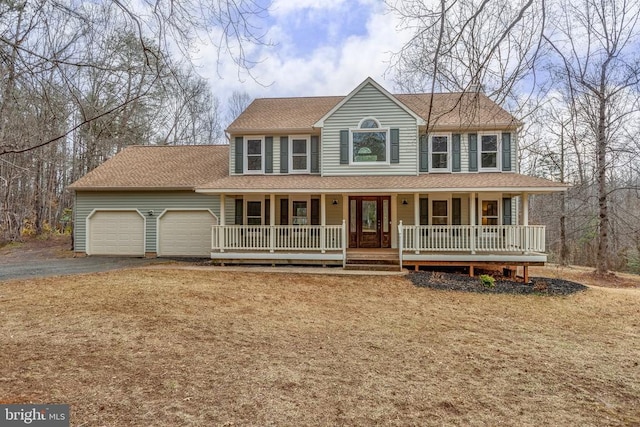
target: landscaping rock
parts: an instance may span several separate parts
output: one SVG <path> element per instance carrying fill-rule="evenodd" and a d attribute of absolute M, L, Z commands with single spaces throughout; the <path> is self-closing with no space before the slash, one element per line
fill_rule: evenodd
<path fill-rule="evenodd" d="M 494 287 L 484 286 L 479 277 L 469 277 L 468 275 L 438 272 L 414 272 L 407 276 L 416 286 L 444 290 L 449 290 L 469 292 L 488 293 L 527 294 L 552 295 L 567 295 L 586 290 L 586 286 L 573 282 L 560 279 L 556 279 L 539 277 L 531 277 L 529 283 L 525 283 L 521 281 L 515 281 L 502 278 L 496 278 Z"/>

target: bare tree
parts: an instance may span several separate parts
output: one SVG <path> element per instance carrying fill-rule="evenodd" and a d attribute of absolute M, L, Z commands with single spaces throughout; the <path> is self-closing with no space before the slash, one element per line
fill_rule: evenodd
<path fill-rule="evenodd" d="M 231 123 L 248 107 L 251 102 L 251 96 L 246 92 L 234 90 L 230 96 L 227 101 L 227 123 Z"/>
<path fill-rule="evenodd" d="M 483 90 L 494 100 L 501 104 L 510 96 L 518 85 L 533 88 L 532 81 L 523 79 L 531 77 L 533 65 L 542 51 L 541 38 L 546 18 L 544 4 L 531 0 L 514 2 L 507 0 L 441 1 L 437 3 L 427 0 L 386 0 L 389 7 L 400 18 L 402 27 L 412 31 L 412 37 L 393 57 L 393 68 L 396 72 L 396 83 L 404 91 L 444 91 L 459 92 Z"/>
<path fill-rule="evenodd" d="M 103 71 L 115 70 L 110 61 L 94 61 L 89 46 L 101 43 L 106 49 L 111 35 L 123 31 L 137 35 L 129 40 L 130 48 L 135 48 L 145 59 L 144 64 L 156 79 L 167 78 L 157 66 L 170 62 L 171 53 L 177 45 L 186 58 L 190 58 L 191 49 L 197 41 L 207 38 L 218 48 L 218 61 L 227 58 L 237 64 L 239 72 L 251 73 L 251 69 L 260 60 L 251 55 L 248 45 L 265 44 L 264 33 L 256 21 L 265 16 L 267 10 L 263 3 L 255 0 L 208 0 L 141 2 L 119 0 L 109 3 L 86 2 L 75 5 L 49 0 L 36 0 L 32 2 L 3 2 L 0 6 L 0 57 L 8 76 L 0 88 L 0 155 L 29 151 L 63 139 L 79 128 L 92 121 L 108 116 L 147 95 L 145 91 L 131 91 L 132 96 L 107 109 L 88 116 L 61 134 L 36 142 L 18 138 L 11 140 L 2 137 L 11 105 L 11 94 L 20 79 L 33 79 L 49 70 L 55 70 L 60 81 L 69 82 L 77 72 L 88 68 Z M 41 49 L 41 42 L 61 27 L 66 38 L 58 43 L 55 49 Z M 69 97 L 76 97 L 73 87 L 61 86 L 60 90 L 66 90 Z M 116 18 L 105 22 L 104 16 Z"/>
<path fill-rule="evenodd" d="M 208 82 L 197 76 L 189 61 L 195 43 L 208 39 L 218 47 L 218 60 L 232 60 L 241 73 L 249 74 L 257 60 L 248 45 L 266 44 L 258 21 L 265 15 L 264 3 L 251 0 L 202 0 L 143 2 L 116 0 L 112 2 L 76 2 L 47 0 L 19 1 L 0 1 L 0 241 L 19 239 L 22 233 L 62 227 L 59 223 L 71 205 L 71 197 L 64 187 L 129 144 L 146 144 L 162 141 L 187 144 L 219 142 L 222 138 L 218 100 L 212 93 Z M 178 130 L 171 134 L 165 118 L 178 112 Z"/>
<path fill-rule="evenodd" d="M 571 1 L 561 0 L 552 31 L 543 36 L 559 57 L 560 65 L 552 67 L 555 75 L 560 77 L 569 88 L 569 93 L 578 115 L 589 131 L 595 158 L 595 180 L 597 184 L 598 211 L 598 239 L 596 272 L 602 275 L 608 271 L 610 255 L 610 215 L 609 211 L 610 175 L 614 161 L 614 153 L 618 150 L 626 121 L 630 119 L 640 106 L 638 91 L 640 87 L 640 53 L 637 47 L 640 40 L 640 5 L 636 2 L 625 0 L 612 0 L 608 1 L 592 0 Z"/>

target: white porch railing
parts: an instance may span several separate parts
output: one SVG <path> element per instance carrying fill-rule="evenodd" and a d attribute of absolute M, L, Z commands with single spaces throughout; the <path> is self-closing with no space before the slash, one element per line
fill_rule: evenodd
<path fill-rule="evenodd" d="M 215 225 L 212 228 L 212 250 L 222 252 L 229 250 L 256 251 L 319 251 L 319 252 L 344 250 L 344 235 L 343 231 L 344 225 L 327 226 L 311 225 L 285 225 L 265 226 Z"/>
<path fill-rule="evenodd" d="M 431 252 L 469 252 L 473 253 L 480 252 L 516 252 L 529 253 L 534 252 L 541 253 L 545 252 L 545 226 L 535 225 L 524 226 L 520 225 L 476 226 L 466 225 L 444 226 L 422 226 L 404 225 L 400 222 L 399 227 L 399 247 L 400 251 Z"/>

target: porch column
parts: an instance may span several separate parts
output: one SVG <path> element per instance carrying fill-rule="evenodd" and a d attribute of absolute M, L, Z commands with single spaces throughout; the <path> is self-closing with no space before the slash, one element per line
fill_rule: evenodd
<path fill-rule="evenodd" d="M 320 245 L 321 253 L 325 253 L 326 243 L 325 239 L 326 239 L 325 233 L 326 229 L 326 196 L 323 192 L 320 196 L 320 223 L 321 227 L 320 232 Z"/>
<path fill-rule="evenodd" d="M 272 253 L 274 252 L 275 244 L 275 194 L 271 193 L 269 196 L 270 203 L 269 203 L 270 229 L 269 238 L 270 236 L 270 252 Z"/>
<path fill-rule="evenodd" d="M 469 220 L 470 225 L 475 226 L 476 224 L 476 219 L 477 215 L 476 210 L 476 193 L 470 193 L 469 198 L 470 196 L 470 206 L 469 213 L 470 217 Z"/>
<path fill-rule="evenodd" d="M 220 194 L 220 216 L 218 222 L 218 246 L 220 252 L 224 252 L 224 227 L 219 227 L 226 225 L 226 211 L 225 206 L 226 202 L 226 198 L 225 194 Z"/>
<path fill-rule="evenodd" d="M 414 231 L 413 236 L 415 253 L 419 255 L 421 247 L 421 242 L 419 229 L 420 223 L 420 197 L 419 193 L 414 193 Z"/>
<path fill-rule="evenodd" d="M 472 192 L 470 195 L 470 207 L 469 211 L 470 219 L 469 217 L 471 227 L 470 234 L 471 232 L 470 239 L 470 245 L 471 253 L 475 254 L 476 243 L 476 239 L 478 235 L 475 225 L 476 226 L 477 207 L 476 206 L 476 193 Z M 470 274 L 472 274 L 471 271 L 470 269 Z"/>
<path fill-rule="evenodd" d="M 220 215 L 218 223 L 218 225 L 225 225 L 226 223 L 226 217 L 225 206 L 226 198 L 225 194 L 221 194 L 220 197 Z"/>
<path fill-rule="evenodd" d="M 347 194 L 343 194 L 342 197 L 342 212 L 343 210 L 342 216 L 343 220 L 347 221 L 347 227 L 349 224 L 349 197 Z"/>
<path fill-rule="evenodd" d="M 530 225 L 528 223 L 528 210 L 529 206 L 528 199 L 528 193 L 523 193 L 522 196 L 522 225 L 526 226 Z"/>
<path fill-rule="evenodd" d="M 528 224 L 528 211 L 529 207 L 528 198 L 528 193 L 522 193 L 522 225 L 526 227 L 530 224 Z M 524 232 L 524 253 L 527 255 L 530 241 L 529 232 L 525 227 Z M 526 265 L 524 271 L 525 280 L 528 280 L 528 273 Z"/>

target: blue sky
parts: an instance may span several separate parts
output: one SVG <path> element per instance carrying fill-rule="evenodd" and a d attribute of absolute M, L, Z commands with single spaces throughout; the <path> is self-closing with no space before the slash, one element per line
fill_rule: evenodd
<path fill-rule="evenodd" d="M 388 89 L 394 90 L 390 76 L 385 76 L 391 51 L 398 51 L 407 36 L 397 30 L 395 18 L 387 13 L 383 0 L 273 0 L 268 18 L 260 23 L 268 28 L 267 36 L 275 45 L 271 47 L 257 47 L 252 49 L 251 55 L 262 60 L 252 71 L 258 82 L 243 73 L 239 77 L 237 68 L 228 60 L 216 71 L 215 56 L 211 46 L 201 45 L 199 57 L 200 73 L 209 79 L 214 91 L 223 103 L 233 90 L 246 91 L 252 97 L 346 95 L 369 75 Z"/>

